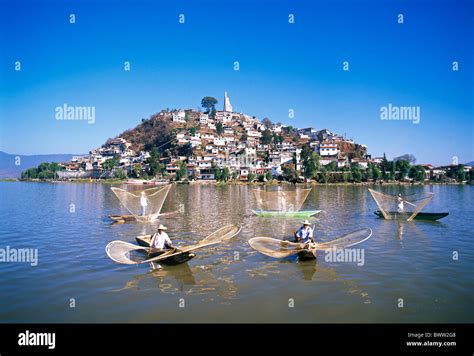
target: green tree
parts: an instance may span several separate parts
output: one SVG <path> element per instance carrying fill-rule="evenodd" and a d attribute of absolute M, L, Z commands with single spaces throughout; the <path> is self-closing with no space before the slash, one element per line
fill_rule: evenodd
<path fill-rule="evenodd" d="M 221 168 L 220 170 L 217 166 L 214 170 L 214 176 L 217 181 L 220 181 L 222 178 L 222 173 Z"/>
<path fill-rule="evenodd" d="M 360 182 L 362 179 L 362 174 L 360 169 L 358 165 L 355 165 L 351 167 L 351 171 L 352 179 L 356 182 Z"/>
<path fill-rule="evenodd" d="M 269 118 L 265 117 L 262 121 L 262 123 L 267 129 L 272 127 L 273 125 L 272 121 Z"/>
<path fill-rule="evenodd" d="M 37 168 L 29 168 L 21 173 L 21 178 L 24 179 L 34 179 L 38 178 L 38 172 Z"/>
<path fill-rule="evenodd" d="M 284 133 L 288 135 L 292 134 L 295 130 L 293 126 L 287 126 L 282 129 Z"/>
<path fill-rule="evenodd" d="M 39 172 L 37 178 L 42 179 L 53 179 L 55 175 L 56 174 L 52 171 L 48 170 L 43 170 Z"/>
<path fill-rule="evenodd" d="M 409 170 L 408 176 L 414 180 L 419 182 L 424 181 L 425 177 L 425 169 L 421 166 L 411 166 Z"/>
<path fill-rule="evenodd" d="M 107 172 L 109 172 L 119 165 L 119 161 L 118 157 L 113 157 L 113 158 L 106 160 L 102 165 L 103 170 Z"/>
<path fill-rule="evenodd" d="M 196 134 L 197 130 L 197 128 L 195 127 L 191 127 L 188 131 L 191 136 L 194 136 Z"/>
<path fill-rule="evenodd" d="M 216 131 L 217 135 L 221 136 L 224 132 L 224 128 L 222 122 L 218 121 L 220 122 L 217 122 L 216 127 Z"/>
<path fill-rule="evenodd" d="M 270 170 L 266 172 L 265 177 L 267 180 L 267 181 L 271 181 L 273 178 L 272 172 Z"/>
<path fill-rule="evenodd" d="M 353 179 L 352 175 L 350 171 L 346 171 L 342 173 L 342 178 L 344 182 L 347 182 Z"/>
<path fill-rule="evenodd" d="M 406 177 L 407 177 L 409 173 L 411 168 L 410 166 L 410 162 L 406 160 L 396 160 L 398 161 L 394 161 L 395 165 L 395 169 L 397 172 L 398 170 L 400 175 L 399 179 L 402 180 Z"/>
<path fill-rule="evenodd" d="M 148 174 L 154 177 L 158 174 L 163 172 L 165 167 L 165 165 L 160 163 L 160 159 L 161 157 L 158 150 L 156 146 L 153 146 L 153 147 L 150 152 L 150 157 L 147 158 L 146 162 L 148 166 Z"/>
<path fill-rule="evenodd" d="M 311 149 L 309 145 L 304 145 L 301 152 L 301 159 L 304 177 L 309 178 L 313 178 L 316 174 L 319 168 L 319 155 Z"/>
<path fill-rule="evenodd" d="M 121 179 L 126 179 L 127 177 L 126 172 L 125 174 L 124 170 L 120 169 L 116 169 L 114 172 L 114 178 Z"/>
<path fill-rule="evenodd" d="M 378 166 L 374 166 L 373 169 L 373 179 L 376 181 L 380 179 L 381 179 L 382 175 L 382 171 L 381 170 Z"/>
<path fill-rule="evenodd" d="M 269 129 L 265 129 L 262 133 L 262 135 L 260 139 L 260 143 L 264 145 L 267 145 L 272 143 L 273 136 L 271 131 Z"/>
<path fill-rule="evenodd" d="M 248 181 L 251 182 L 253 182 L 255 180 L 256 176 L 254 173 L 249 172 L 247 178 L 248 176 Z"/>
<path fill-rule="evenodd" d="M 229 167 L 225 167 L 222 171 L 221 177 L 222 175 L 222 180 L 225 181 L 229 180 L 230 172 L 228 168 Z"/>
<path fill-rule="evenodd" d="M 318 173 L 317 178 L 318 182 L 323 183 L 327 183 L 328 181 L 328 173 L 324 170 L 323 170 Z"/>
<path fill-rule="evenodd" d="M 464 165 L 460 165 L 453 167 L 447 172 L 447 176 L 450 178 L 457 180 L 459 182 L 465 181 L 467 177 L 465 172 L 464 169 Z"/>
<path fill-rule="evenodd" d="M 213 107 L 210 112 L 209 115 L 210 118 L 214 119 L 216 115 L 216 111 L 215 107 Z"/>
<path fill-rule="evenodd" d="M 216 98 L 208 96 L 205 96 L 201 101 L 201 106 L 206 109 L 206 113 L 210 113 L 212 110 L 213 108 L 215 111 L 215 106 L 218 102 L 218 100 Z"/>
<path fill-rule="evenodd" d="M 187 166 L 185 161 L 180 161 L 179 166 L 178 164 L 178 169 L 176 173 L 176 179 L 179 180 L 186 178 L 187 178 Z"/>

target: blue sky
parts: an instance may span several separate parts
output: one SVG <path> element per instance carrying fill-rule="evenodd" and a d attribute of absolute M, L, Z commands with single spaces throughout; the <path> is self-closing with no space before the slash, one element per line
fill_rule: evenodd
<path fill-rule="evenodd" d="M 140 120 L 164 108 L 197 108 L 203 95 L 216 96 L 221 107 L 224 89 L 228 91 L 235 110 L 298 127 L 327 128 L 368 145 L 370 153 L 377 157 L 385 151 L 389 158 L 406 153 L 413 153 L 420 163 L 449 164 L 456 155 L 461 163 L 473 160 L 474 81 L 473 76 L 473 4 L 467 1 L 211 1 L 180 0 L 173 2 L 151 1 L 12 1 L 0 0 L 0 54 L 0 150 L 17 154 L 84 153 L 137 124 Z M 59 121 L 55 119 L 55 108 L 64 104 L 96 107 L 96 121 L 92 126 L 83 121 Z M 401 106 L 420 106 L 422 119 L 418 125 L 408 121 L 384 121 L 380 119 L 380 107 L 390 104 Z M 124 61 L 131 61 L 131 72 L 123 71 Z M 349 61 L 349 72 L 342 71 L 342 61 Z M 459 72 L 452 71 L 452 61 L 459 61 Z M 404 14 L 404 24 L 397 24 L 397 14 Z M 22 71 L 14 71 L 15 61 L 21 61 Z M 76 24 L 69 24 L 70 13 L 76 14 Z M 295 24 L 288 24 L 289 13 L 295 14 Z M 185 25 L 178 22 L 179 14 L 185 14 Z M 294 109 L 295 118 L 288 118 L 288 109 Z M 234 61 L 239 61 L 240 71 L 234 71 Z"/>

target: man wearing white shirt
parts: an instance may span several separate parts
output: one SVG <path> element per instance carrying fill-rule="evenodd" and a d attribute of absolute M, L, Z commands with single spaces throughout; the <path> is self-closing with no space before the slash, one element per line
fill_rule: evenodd
<path fill-rule="evenodd" d="M 163 225 L 161 223 L 158 228 L 158 230 L 152 237 L 150 243 L 150 247 L 158 250 L 171 249 L 175 248 L 172 243 L 168 235 L 168 234 L 164 231 L 168 229 Z"/>

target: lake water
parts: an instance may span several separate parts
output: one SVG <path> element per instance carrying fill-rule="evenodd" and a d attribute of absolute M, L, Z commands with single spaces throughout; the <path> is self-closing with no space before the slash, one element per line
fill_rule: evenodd
<path fill-rule="evenodd" d="M 253 236 L 288 237 L 300 225 L 300 220 L 261 218 L 251 214 L 255 201 L 250 186 L 173 185 L 162 212 L 184 208 L 184 213 L 164 218 L 161 222 L 168 226 L 170 236 L 176 243 L 191 244 L 226 224 L 242 224 L 242 232 L 229 243 L 213 248 L 198 250 L 195 258 L 184 264 L 151 271 L 148 265 L 119 265 L 110 260 L 104 250 L 107 243 L 117 239 L 134 243 L 137 234 L 151 233 L 157 225 L 134 223 L 119 225 L 109 223 L 108 215 L 124 211 L 108 185 L 92 184 L 0 183 L 0 214 L 3 218 L 0 228 L 0 248 L 38 248 L 38 266 L 22 263 L 0 263 L 0 322 L 436 322 L 474 322 L 473 293 L 474 242 L 474 186 L 383 187 L 404 194 L 422 190 L 435 192 L 435 197 L 425 211 L 447 211 L 451 214 L 439 222 L 401 222 L 379 219 L 373 213 L 376 206 L 366 188 L 357 186 L 318 186 L 313 188 L 303 208 L 324 210 L 314 218 L 318 240 L 323 241 L 360 228 L 371 227 L 373 236 L 358 247 L 364 248 L 365 264 L 326 262 L 324 252 L 320 252 L 317 261 L 298 262 L 294 259 L 276 260 L 253 251 L 247 242 Z"/>

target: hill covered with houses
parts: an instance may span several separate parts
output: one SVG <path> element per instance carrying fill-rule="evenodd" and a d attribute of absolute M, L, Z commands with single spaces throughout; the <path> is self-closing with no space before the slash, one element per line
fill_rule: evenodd
<path fill-rule="evenodd" d="M 390 162 L 384 157 L 371 157 L 366 146 L 324 128 L 297 128 L 265 118 L 261 120 L 257 117 L 233 111 L 229 98 L 225 92 L 223 110 L 217 110 L 218 100 L 212 97 L 204 97 L 201 102 L 202 110 L 182 109 L 165 109 L 141 121 L 137 126 L 107 140 L 103 146 L 91 150 L 88 155 L 73 157 L 71 161 L 55 165 L 53 176 L 60 179 L 95 178 L 133 178 L 159 180 L 234 180 L 247 181 L 276 179 L 293 181 L 316 180 L 320 182 L 336 182 L 384 180 L 441 180 L 446 179 L 463 180 L 472 175 L 470 167 L 441 167 L 437 169 L 429 165 L 414 165 L 414 159 L 396 159 Z M 26 171 L 22 178 L 33 178 L 35 173 Z"/>

